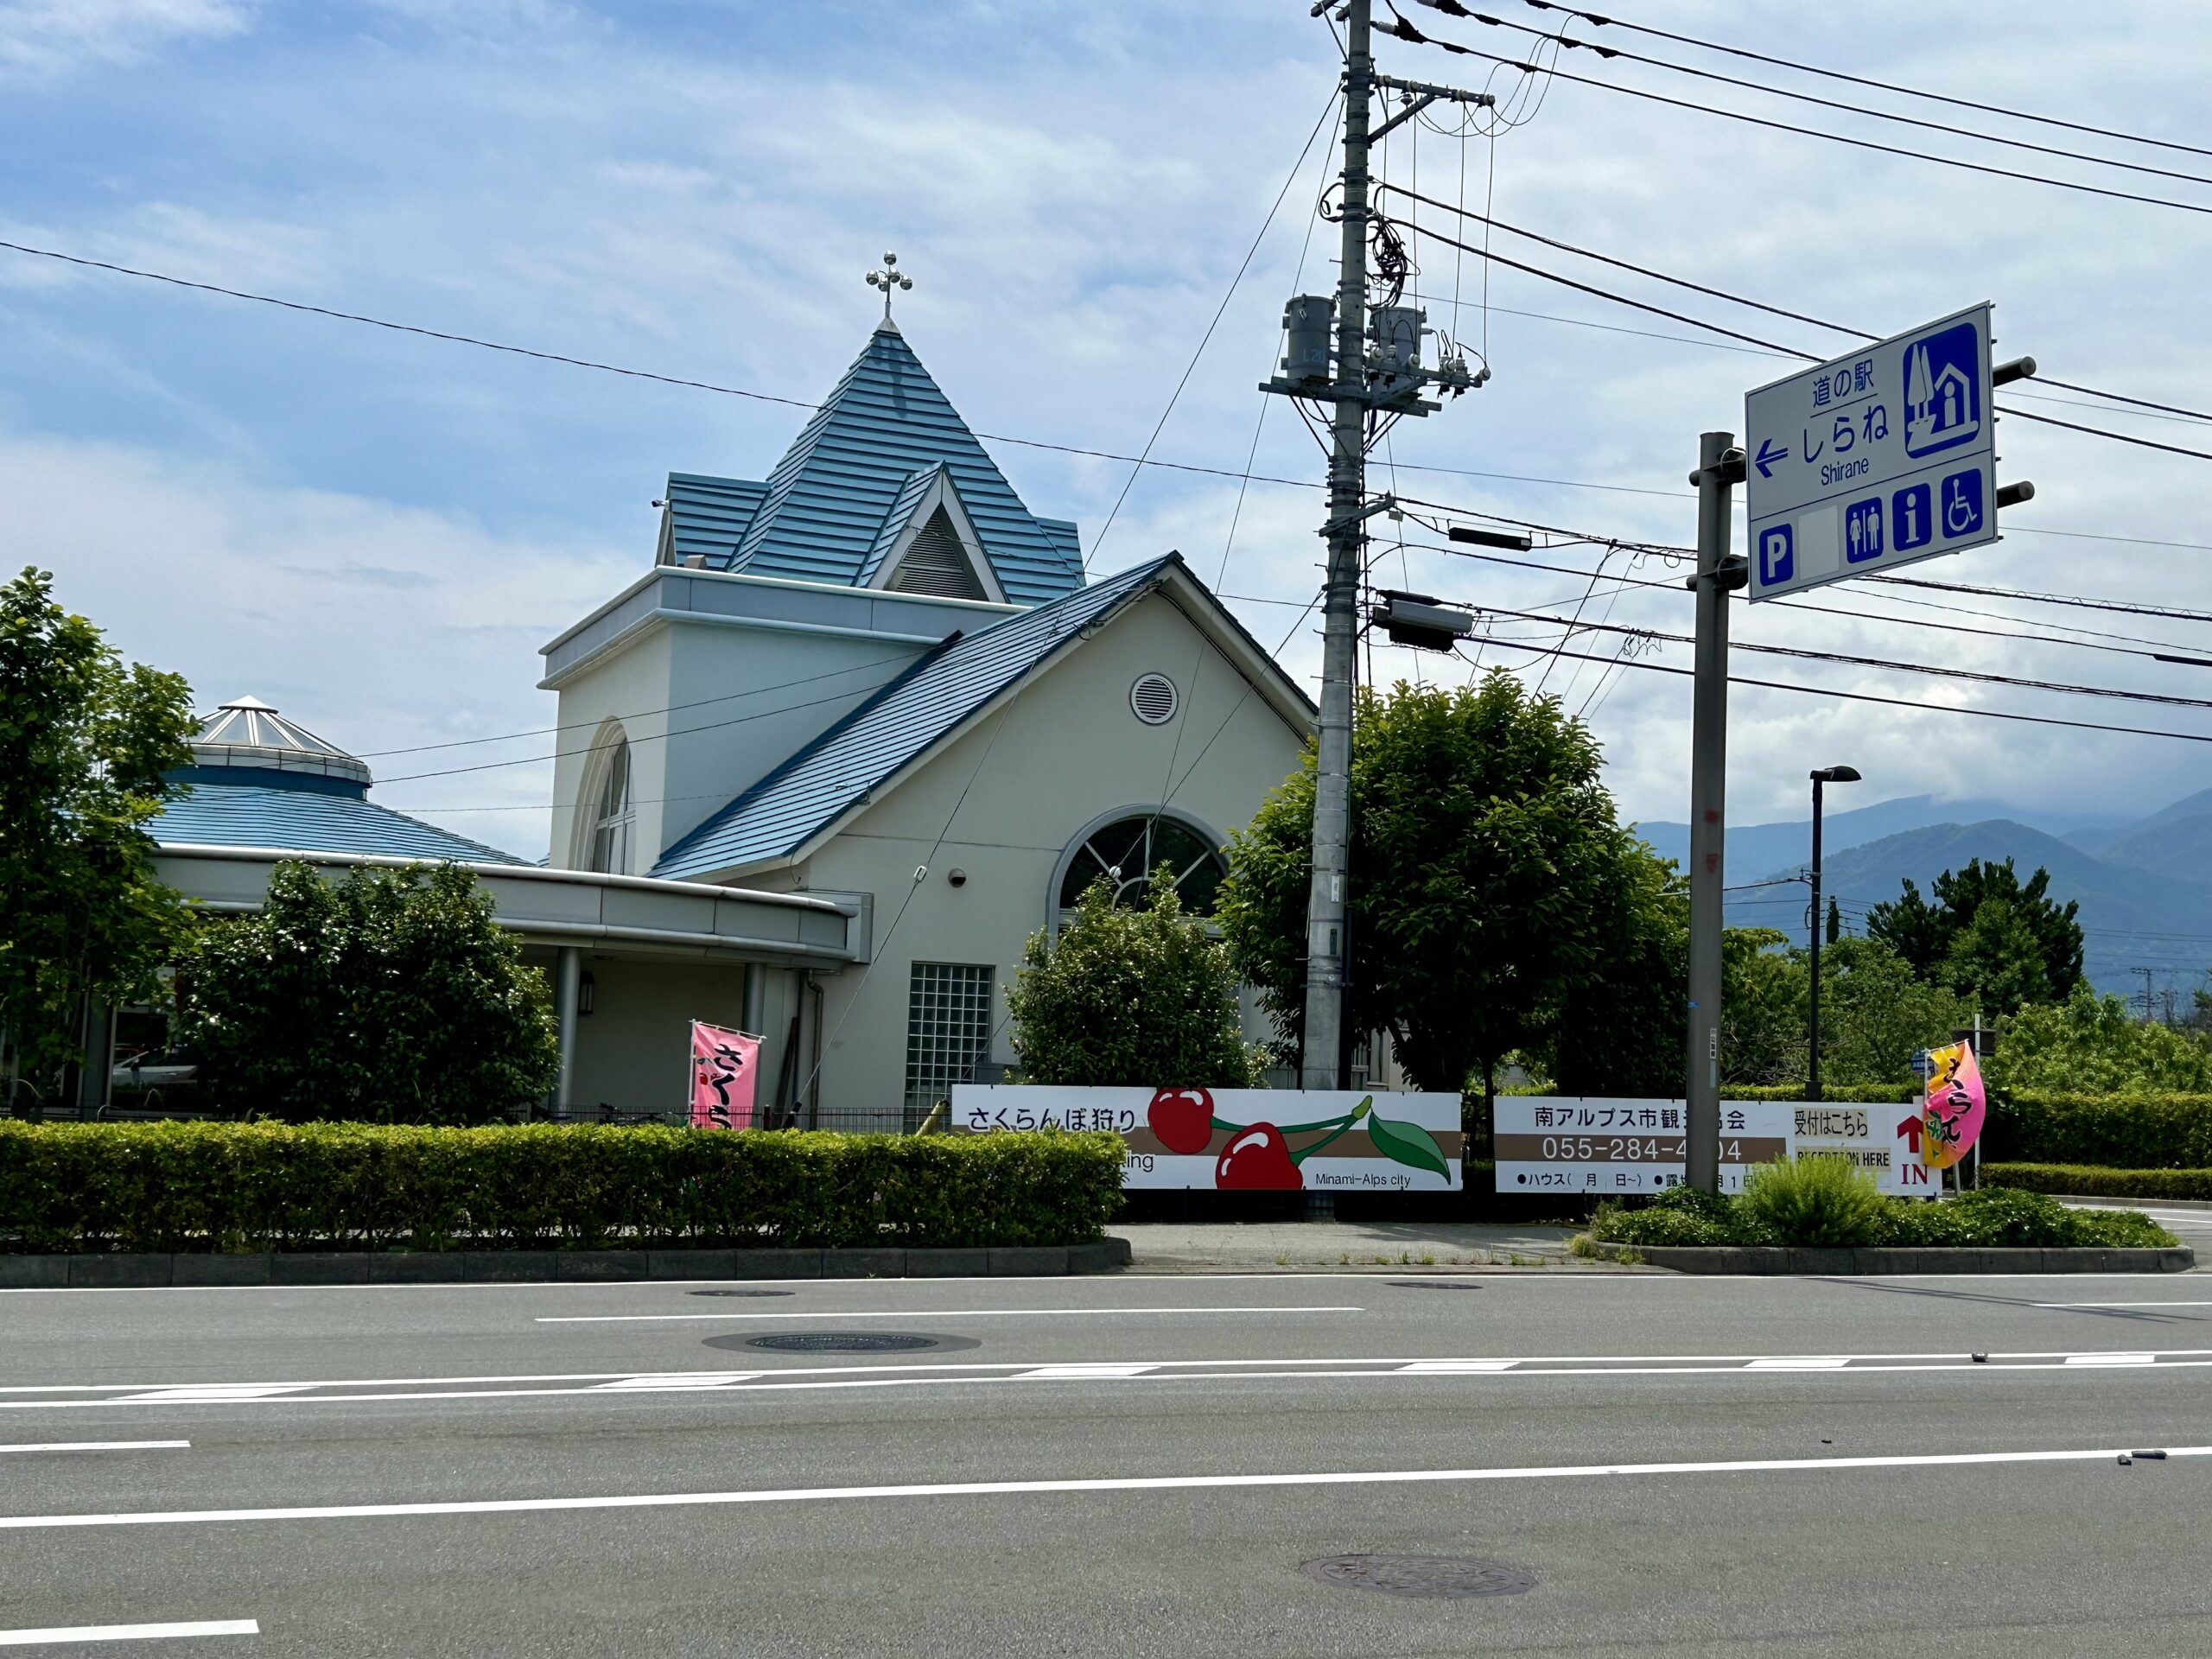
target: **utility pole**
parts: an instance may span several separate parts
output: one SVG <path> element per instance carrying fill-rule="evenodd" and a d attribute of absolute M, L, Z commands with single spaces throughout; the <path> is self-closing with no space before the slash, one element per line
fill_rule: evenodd
<path fill-rule="evenodd" d="M 1821 913 L 1823 788 L 1826 784 L 1860 781 L 1861 774 L 1850 766 L 1836 766 L 1811 771 L 1812 798 L 1809 927 L 1808 1096 L 1815 1103 L 1822 1098 L 1820 1075 L 1821 1028 L 1820 1016 L 1821 980 L 1821 950 L 1826 918 Z"/>
<path fill-rule="evenodd" d="M 1372 222 L 1369 159 L 1372 143 L 1438 100 L 1487 106 L 1491 95 L 1377 74 L 1372 59 L 1372 0 L 1317 0 L 1314 16 L 1335 8 L 1344 28 L 1343 158 L 1339 193 L 1340 255 L 1331 349 L 1323 320 L 1332 308 L 1321 296 L 1294 296 L 1287 306 L 1285 373 L 1262 384 L 1262 391 L 1332 404 L 1323 625 L 1323 654 L 1307 925 L 1300 1087 L 1330 1090 L 1344 1085 L 1350 823 L 1350 775 L 1360 593 L 1368 518 L 1395 503 L 1365 501 L 1365 459 L 1370 417 L 1382 412 L 1426 416 L 1441 406 L 1419 395 L 1430 384 L 1458 395 L 1480 383 L 1459 354 L 1446 356 L 1430 372 L 1420 364 L 1426 313 L 1390 296 L 1370 314 L 1368 300 L 1368 245 Z M 1402 106 L 1377 126 L 1371 124 L 1373 99 L 1395 91 Z"/>
<path fill-rule="evenodd" d="M 1732 556 L 1732 488 L 1745 478 L 1745 456 L 1729 432 L 1701 434 L 1699 467 L 1689 478 L 1699 492 L 1698 573 L 1686 583 L 1696 593 L 1690 829 L 1690 901 L 1686 1115 L 1686 1184 L 1711 1192 L 1719 1191 L 1719 1063 L 1722 1004 L 1721 960 L 1725 872 L 1725 798 L 1727 694 L 1728 594 L 1748 581 L 1746 564 Z"/>
<path fill-rule="evenodd" d="M 1336 399 L 1330 463 L 1325 586 L 1323 607 L 1323 683 L 1320 700 L 1307 931 L 1306 979 L 1300 1084 L 1308 1090 L 1340 1088 L 1344 1033 L 1345 900 L 1349 873 L 1349 783 L 1354 683 L 1357 672 L 1357 607 L 1363 550 L 1366 400 L 1341 394 Z M 1365 356 L 1370 112 L 1372 87 L 1371 0 L 1351 0 L 1347 7 L 1339 275 L 1336 311 L 1336 378 L 1340 394 L 1358 388 Z"/>

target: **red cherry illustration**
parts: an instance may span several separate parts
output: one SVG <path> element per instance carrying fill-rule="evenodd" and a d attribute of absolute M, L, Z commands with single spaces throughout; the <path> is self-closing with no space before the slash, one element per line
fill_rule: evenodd
<path fill-rule="evenodd" d="M 1272 1123 L 1258 1122 L 1240 1130 L 1231 1138 L 1217 1160 L 1216 1185 L 1220 1190 L 1301 1190 L 1303 1175 L 1292 1158 L 1284 1133 Z"/>
<path fill-rule="evenodd" d="M 1171 1153 L 1187 1154 L 1204 1152 L 1212 1137 L 1212 1103 L 1209 1092 L 1202 1089 L 1170 1089 L 1157 1091 L 1147 1109 L 1147 1122 L 1152 1130 Z"/>

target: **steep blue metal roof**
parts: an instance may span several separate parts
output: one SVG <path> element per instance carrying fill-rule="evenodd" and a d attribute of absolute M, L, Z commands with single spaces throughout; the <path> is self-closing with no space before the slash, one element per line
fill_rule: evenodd
<path fill-rule="evenodd" d="M 1026 506 L 895 327 L 882 325 L 762 486 L 672 474 L 671 518 L 681 498 L 683 518 L 697 525 L 708 565 L 767 576 L 857 586 L 879 537 L 916 475 L 942 464 L 949 469 L 1001 586 L 1014 603 L 1045 604 L 1082 586 L 1083 573 L 1073 524 L 1038 520 Z M 705 542 L 722 534 L 741 508 L 745 522 L 734 554 L 722 564 Z M 715 520 L 715 485 L 728 493 Z M 754 488 L 765 490 L 757 502 L 742 497 Z"/>
<path fill-rule="evenodd" d="M 148 830 L 162 843 L 269 848 L 304 853 L 336 852 L 429 860 L 524 864 L 526 861 L 362 799 L 311 789 L 194 782 L 188 792 L 169 802 Z"/>
<path fill-rule="evenodd" d="M 667 486 L 667 544 L 662 551 L 668 563 L 682 565 L 696 556 L 709 569 L 727 569 L 768 489 L 766 482 L 671 473 Z"/>
<path fill-rule="evenodd" d="M 1006 689 L 1028 675 L 1085 629 L 1149 590 L 1180 556 L 1171 553 L 969 635 L 957 636 L 927 654 L 870 698 L 667 849 L 651 874 L 678 880 L 737 868 L 765 859 L 789 855 Z"/>
<path fill-rule="evenodd" d="M 905 482 L 883 519 L 856 577 L 856 586 L 874 583 L 883 563 L 903 531 L 908 526 L 919 504 L 940 476 L 950 479 L 950 470 L 942 462 L 914 472 Z M 956 480 L 952 488 L 958 493 Z"/>

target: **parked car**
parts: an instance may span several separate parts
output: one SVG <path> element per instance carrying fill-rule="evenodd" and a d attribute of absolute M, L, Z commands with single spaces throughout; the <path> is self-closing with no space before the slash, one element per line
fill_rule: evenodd
<path fill-rule="evenodd" d="M 199 1080 L 197 1057 L 188 1051 L 178 1049 L 143 1049 L 117 1063 L 111 1072 L 111 1088 L 136 1090 L 162 1090 L 195 1087 Z"/>

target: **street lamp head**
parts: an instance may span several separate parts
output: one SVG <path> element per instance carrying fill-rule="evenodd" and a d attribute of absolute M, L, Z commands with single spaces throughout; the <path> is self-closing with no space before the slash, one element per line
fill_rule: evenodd
<path fill-rule="evenodd" d="M 1851 783 L 1861 780 L 1861 773 L 1855 768 L 1847 764 L 1812 771 L 1809 775 L 1813 781 L 1828 783 Z"/>

